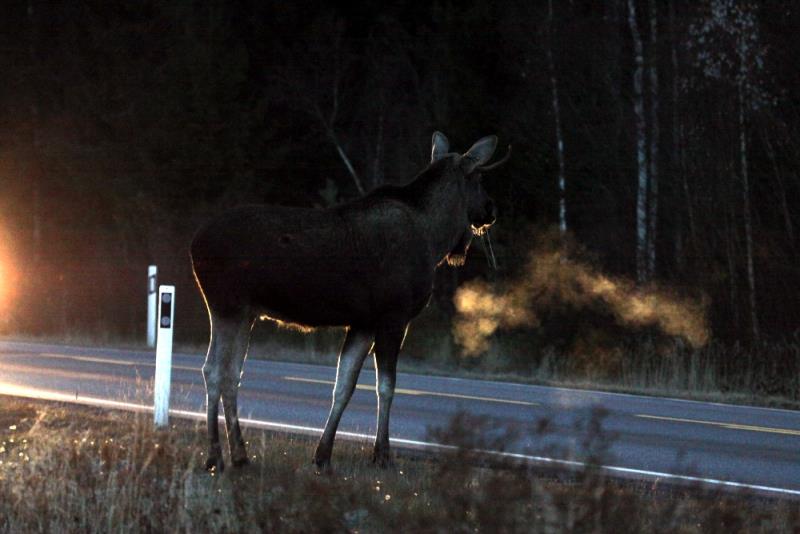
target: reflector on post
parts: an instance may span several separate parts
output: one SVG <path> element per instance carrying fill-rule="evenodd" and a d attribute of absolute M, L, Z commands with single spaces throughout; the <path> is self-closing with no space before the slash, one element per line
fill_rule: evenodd
<path fill-rule="evenodd" d="M 156 310 L 157 288 L 157 266 L 151 264 L 148 268 L 148 285 L 147 289 L 148 293 L 147 302 L 147 347 L 154 347 L 156 340 Z"/>
<path fill-rule="evenodd" d="M 174 318 L 174 296 L 175 290 L 174 286 L 161 285 L 158 291 L 159 312 L 158 325 L 158 336 L 156 348 L 156 358 L 154 388 L 154 422 L 157 427 L 162 427 L 168 425 L 168 417 L 171 382 L 171 368 Z"/>

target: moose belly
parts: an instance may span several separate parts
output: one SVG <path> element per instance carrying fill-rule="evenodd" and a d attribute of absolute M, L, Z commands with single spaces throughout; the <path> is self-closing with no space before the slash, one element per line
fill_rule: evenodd
<path fill-rule="evenodd" d="M 298 261 L 277 266 L 275 261 L 267 271 L 254 270 L 251 275 L 244 274 L 242 278 L 247 300 L 251 307 L 258 315 L 288 323 L 309 327 L 330 326 L 375 326 L 386 320 L 404 322 L 410 321 L 427 304 L 431 291 L 431 283 L 414 283 L 403 276 L 403 269 L 377 276 L 362 269 L 324 261 L 314 262 Z"/>
<path fill-rule="evenodd" d="M 358 273 L 350 273 L 318 264 L 301 263 L 292 266 L 272 279 L 255 275 L 248 285 L 249 300 L 253 309 L 263 317 L 303 326 L 315 327 L 320 326 L 347 326 L 357 324 L 370 324 L 373 319 L 372 301 L 369 287 L 363 278 L 359 279 Z M 270 271 L 274 274 L 274 268 Z"/>

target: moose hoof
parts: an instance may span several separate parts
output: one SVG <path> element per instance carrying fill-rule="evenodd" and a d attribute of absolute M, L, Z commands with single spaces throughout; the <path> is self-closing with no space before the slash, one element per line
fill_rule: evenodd
<path fill-rule="evenodd" d="M 330 469 L 330 464 L 332 449 L 333 448 L 321 443 L 316 448 L 313 459 L 313 463 L 318 473 Z"/>
<path fill-rule="evenodd" d="M 373 454 L 372 460 L 375 465 L 381 469 L 385 469 L 394 467 L 394 462 L 389 452 L 384 450 L 378 451 L 376 450 Z"/>
<path fill-rule="evenodd" d="M 312 462 L 316 470 L 317 474 L 330 471 L 331 466 L 330 455 L 326 456 L 316 454 L 314 457 Z"/>
<path fill-rule="evenodd" d="M 222 473 L 224 470 L 224 462 L 221 457 L 213 456 L 208 458 L 205 468 L 207 472 L 214 473 Z"/>
<path fill-rule="evenodd" d="M 239 468 L 241 468 L 249 465 L 250 463 L 249 459 L 245 456 L 241 456 L 243 457 L 239 457 L 232 459 L 232 463 L 234 467 Z"/>

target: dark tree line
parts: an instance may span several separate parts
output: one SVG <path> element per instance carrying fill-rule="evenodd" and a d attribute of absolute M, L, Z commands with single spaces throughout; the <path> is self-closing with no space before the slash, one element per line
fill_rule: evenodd
<path fill-rule="evenodd" d="M 97 330 L 132 336 L 141 333 L 145 265 L 157 262 L 163 278 L 178 282 L 185 332 L 201 338 L 205 317 L 188 268 L 187 245 L 194 228 L 210 214 L 244 201 L 324 206 L 351 198 L 382 184 L 406 182 L 428 161 L 430 132 L 440 128 L 459 146 L 480 135 L 494 133 L 515 146 L 512 162 L 486 185 L 498 202 L 500 215 L 494 236 L 503 279 L 525 261 L 532 233 L 553 225 L 573 234 L 609 272 L 709 296 L 713 331 L 718 338 L 745 341 L 794 335 L 800 309 L 796 202 L 800 199 L 798 130 L 800 9 L 792 2 L 639 0 L 507 2 L 367 2 L 359 6 L 333 7 L 321 2 L 154 2 L 25 0 L 5 3 L 0 28 L 0 223 L 4 238 L 0 259 L 15 272 L 16 298 L 35 298 L 41 305 L 4 309 L 1 328 L 38 333 Z M 488 274 L 479 248 L 463 271 L 443 270 L 437 291 L 443 310 L 460 279 Z"/>

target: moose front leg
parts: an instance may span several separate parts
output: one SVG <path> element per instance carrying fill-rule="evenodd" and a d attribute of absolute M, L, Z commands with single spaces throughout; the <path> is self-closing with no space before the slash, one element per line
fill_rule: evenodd
<path fill-rule="evenodd" d="M 396 379 L 396 368 L 398 355 L 408 326 L 380 330 L 377 334 L 375 345 L 376 388 L 378 403 L 378 409 L 377 428 L 373 454 L 373 462 L 382 467 L 390 466 L 392 462 L 390 454 L 389 433 L 389 416 L 394 394 Z"/>
<path fill-rule="evenodd" d="M 353 393 L 363 362 L 373 345 L 374 334 L 371 330 L 354 328 L 350 327 L 346 335 L 338 360 L 336 381 L 333 392 L 332 406 L 323 432 L 314 455 L 314 463 L 320 468 L 329 465 L 335 436 L 341 416 Z"/>

